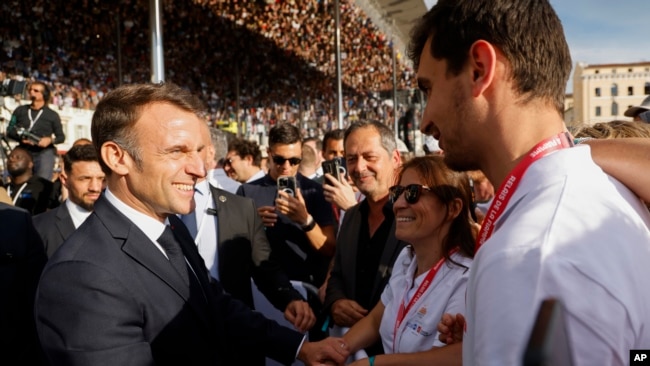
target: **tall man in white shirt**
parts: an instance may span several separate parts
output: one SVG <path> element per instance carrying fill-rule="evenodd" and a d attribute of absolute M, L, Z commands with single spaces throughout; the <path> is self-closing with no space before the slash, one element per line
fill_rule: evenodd
<path fill-rule="evenodd" d="M 566 136 L 563 118 L 565 88 L 572 66 L 570 54 L 559 18 L 547 0 L 525 1 L 493 0 L 440 0 L 414 27 L 408 56 L 414 61 L 419 87 L 428 97 L 420 130 L 437 138 L 449 166 L 457 170 L 481 169 L 497 189 L 478 236 L 476 257 L 471 268 L 467 294 L 467 330 L 463 339 L 463 364 L 510 365 L 521 364 L 523 352 L 542 299 L 555 298 L 564 304 L 569 342 L 574 365 L 627 365 L 631 349 L 646 349 L 650 343 L 650 230 L 650 214 L 640 200 L 618 181 L 606 175 L 593 161 L 588 146 L 571 147 L 572 141 Z"/>
<path fill-rule="evenodd" d="M 73 147 L 63 156 L 64 170 L 60 176 L 61 182 L 68 192 L 68 197 L 61 205 L 56 208 L 37 215 L 33 217 L 34 224 L 44 243 L 49 258 L 65 240 L 92 212 L 94 203 L 99 197 L 104 187 L 105 181 L 105 175 L 99 164 L 96 151 L 92 145 L 79 145 Z"/>

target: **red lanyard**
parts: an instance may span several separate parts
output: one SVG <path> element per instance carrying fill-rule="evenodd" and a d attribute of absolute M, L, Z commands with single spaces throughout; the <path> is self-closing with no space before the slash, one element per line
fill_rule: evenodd
<path fill-rule="evenodd" d="M 528 167 L 538 160 L 556 151 L 573 146 L 572 141 L 566 132 L 554 136 L 543 140 L 533 147 L 530 151 L 514 169 L 510 173 L 508 177 L 503 181 L 488 210 L 481 227 L 477 240 L 475 251 L 476 253 L 484 243 L 493 233 L 495 223 L 501 215 L 517 188 Z"/>
<path fill-rule="evenodd" d="M 424 279 L 407 305 L 404 305 L 404 299 L 402 299 L 397 315 L 394 330 L 393 349 L 393 353 L 397 353 L 395 348 L 397 337 L 397 332 L 406 315 L 412 307 L 421 297 L 429 287 L 438 271 L 445 261 L 445 257 L 443 257 L 428 271 Z M 457 252 L 460 248 L 455 248 L 450 251 L 449 256 L 450 256 Z"/>

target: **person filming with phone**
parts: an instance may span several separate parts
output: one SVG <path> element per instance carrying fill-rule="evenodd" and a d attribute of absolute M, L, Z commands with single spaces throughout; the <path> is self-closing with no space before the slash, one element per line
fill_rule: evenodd
<path fill-rule="evenodd" d="M 264 177 L 252 182 L 243 184 L 236 193 L 254 200 L 266 229 L 266 233 L 272 248 L 272 257 L 280 264 L 291 280 L 301 281 L 317 287 L 322 285 L 326 276 L 329 262 L 335 249 L 335 221 L 331 205 L 325 201 L 321 185 L 298 173 L 302 152 L 302 142 L 299 128 L 289 124 L 278 124 L 269 131 L 269 146 L 267 151 L 269 159 L 269 172 Z"/>

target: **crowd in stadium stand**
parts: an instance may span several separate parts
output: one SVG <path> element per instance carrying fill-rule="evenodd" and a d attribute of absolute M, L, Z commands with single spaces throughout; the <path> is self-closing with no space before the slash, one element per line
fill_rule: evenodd
<path fill-rule="evenodd" d="M 336 120 L 336 70 L 334 36 L 335 26 L 333 2 L 312 0 L 308 1 L 236 0 L 231 1 L 201 0 L 171 1 L 163 1 L 163 31 L 166 79 L 191 90 L 206 101 L 213 121 L 235 119 L 237 94 L 243 118 L 254 124 L 271 125 L 278 121 L 316 121 L 325 130 Z M 96 0 L 74 0 L 63 2 L 40 0 L 11 0 L 0 5 L 0 69 L 13 77 L 45 81 L 53 87 L 53 105 L 92 109 L 104 93 L 118 85 L 119 76 L 117 43 L 118 23 L 121 39 L 122 79 L 124 83 L 146 82 L 151 79 L 149 20 L 149 0 L 121 0 L 118 6 Z M 390 41 L 357 6 L 347 0 L 341 0 L 341 44 L 345 115 L 348 119 L 365 118 L 391 121 L 391 112 L 378 93 L 392 90 L 392 54 Z M 412 70 L 398 61 L 398 90 L 413 88 Z"/>

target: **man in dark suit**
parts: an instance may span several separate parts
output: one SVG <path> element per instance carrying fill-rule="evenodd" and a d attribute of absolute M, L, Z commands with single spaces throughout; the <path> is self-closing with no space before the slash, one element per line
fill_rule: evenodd
<path fill-rule="evenodd" d="M 92 121 L 92 139 L 107 179 L 107 189 L 95 203 L 93 213 L 64 243 L 45 266 L 37 293 L 35 311 L 39 338 L 50 363 L 54 365 L 230 365 L 238 363 L 238 353 L 251 348 L 262 348 L 268 356 L 284 363 L 290 363 L 297 357 L 310 365 L 330 358 L 337 363 L 343 362 L 348 353 L 346 345 L 339 340 L 327 340 L 318 343 L 304 342 L 300 333 L 277 325 L 226 294 L 219 282 L 210 277 L 187 229 L 176 215 L 190 213 L 195 207 L 193 196 L 196 180 L 207 175 L 200 154 L 205 147 L 201 138 L 202 104 L 187 91 L 174 84 L 124 85 L 108 93 L 97 106 Z"/>
<path fill-rule="evenodd" d="M 34 224 L 44 243 L 49 258 L 55 251 L 92 212 L 94 203 L 99 197 L 104 186 L 105 175 L 100 166 L 95 148 L 91 145 L 78 145 L 72 147 L 63 157 L 64 172 L 60 176 L 62 185 L 68 190 L 68 198 L 58 207 L 35 216 Z"/>
<path fill-rule="evenodd" d="M 220 182 L 214 178 L 212 171 L 216 165 L 215 161 L 226 152 L 227 145 L 222 141 L 223 131 L 205 125 L 202 129 L 205 143 L 207 147 L 202 154 L 210 179 L 199 179 L 195 187 L 194 199 L 197 207 L 195 211 L 181 217 L 195 240 L 199 251 L 212 277 L 218 279 L 227 292 L 250 307 L 254 308 L 251 276 L 258 288 L 277 309 L 285 313 L 285 317 L 300 331 L 305 332 L 314 325 L 316 318 L 309 305 L 292 286 L 288 278 L 279 265 L 270 259 L 271 249 L 253 200 L 233 194 L 221 188 Z M 264 354 L 258 350 L 251 349 L 239 359 L 241 364 L 250 365 L 264 365 Z"/>
<path fill-rule="evenodd" d="M 394 174 L 401 164 L 401 160 L 393 132 L 381 123 L 369 122 L 355 122 L 346 130 L 344 139 L 348 173 L 361 193 L 365 196 L 364 200 L 347 210 L 339 230 L 334 262 L 327 285 L 324 307 L 328 310 L 335 324 L 342 327 L 350 327 L 367 314 L 379 300 L 382 292 L 390 277 L 393 264 L 404 244 L 395 238 L 395 222 L 391 204 L 389 200 L 389 189 L 394 183 Z M 365 351 L 371 355 L 382 353 L 381 341 Z M 338 187 L 331 176 L 326 176 L 332 187 Z"/>
<path fill-rule="evenodd" d="M 47 259 L 40 239 L 32 223 L 31 216 L 26 210 L 9 205 L 5 203 L 0 203 L 0 349 L 2 364 L 7 365 L 36 365 L 42 363 L 40 350 L 33 315 L 34 297 L 39 277 Z"/>

